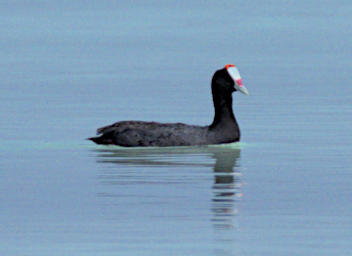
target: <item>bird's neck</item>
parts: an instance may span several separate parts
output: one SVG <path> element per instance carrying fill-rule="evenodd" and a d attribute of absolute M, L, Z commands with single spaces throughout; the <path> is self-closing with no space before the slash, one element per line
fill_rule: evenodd
<path fill-rule="evenodd" d="M 232 96 L 233 95 L 230 94 L 226 95 L 213 95 L 213 97 L 215 112 L 214 120 L 210 126 L 210 128 L 214 128 L 220 126 L 234 125 L 237 126 L 237 123 L 233 112 L 232 105 Z"/>

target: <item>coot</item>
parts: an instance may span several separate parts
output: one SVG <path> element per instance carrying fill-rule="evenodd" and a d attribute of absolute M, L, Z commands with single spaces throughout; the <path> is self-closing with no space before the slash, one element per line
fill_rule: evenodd
<path fill-rule="evenodd" d="M 128 147 L 145 146 L 157 146 L 161 147 L 170 146 L 186 146 L 199 145 L 218 144 L 235 142 L 240 140 L 240 130 L 232 110 L 232 93 L 237 90 L 247 95 L 249 94 L 243 83 L 238 70 L 234 64 L 228 64 L 223 68 L 216 71 L 213 76 L 211 85 L 215 114 L 213 122 L 208 126 L 203 126 L 189 125 L 181 123 L 164 123 L 136 121 L 122 121 L 97 129 L 98 137 L 87 138 L 98 144 L 110 144 Z"/>

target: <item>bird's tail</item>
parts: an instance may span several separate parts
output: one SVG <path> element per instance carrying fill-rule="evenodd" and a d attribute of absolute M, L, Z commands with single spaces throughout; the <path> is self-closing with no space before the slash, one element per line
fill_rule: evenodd
<path fill-rule="evenodd" d="M 89 137 L 91 138 L 87 138 L 87 140 L 90 140 L 96 143 L 97 144 L 102 144 L 103 140 L 102 141 L 101 137 Z"/>
<path fill-rule="evenodd" d="M 96 144 L 100 144 L 104 145 L 113 144 L 113 140 L 112 142 L 111 138 L 109 138 L 106 136 L 103 135 L 99 137 L 91 137 L 86 139 L 89 140 L 90 140 L 96 143 Z"/>

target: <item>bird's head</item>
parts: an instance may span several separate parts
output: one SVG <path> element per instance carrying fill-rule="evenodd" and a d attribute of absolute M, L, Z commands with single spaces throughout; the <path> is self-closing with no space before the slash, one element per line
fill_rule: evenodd
<path fill-rule="evenodd" d="M 213 77 L 212 82 L 212 89 L 217 91 L 221 91 L 231 93 L 235 91 L 239 91 L 247 95 L 249 94 L 248 91 L 242 82 L 242 79 L 238 70 L 236 66 L 232 64 L 227 64 L 224 68 L 216 71 Z"/>

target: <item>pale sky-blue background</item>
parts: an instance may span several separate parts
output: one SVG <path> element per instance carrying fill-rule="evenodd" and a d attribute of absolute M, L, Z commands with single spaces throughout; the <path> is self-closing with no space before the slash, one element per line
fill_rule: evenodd
<path fill-rule="evenodd" d="M 0 1 L 0 210 L 0 251 L 2 255 L 261 255 L 351 255 L 351 165 L 351 114 L 352 4 L 348 1 L 214 1 L 200 2 L 178 1 L 173 3 L 160 1 L 137 2 L 121 1 Z M 95 134 L 95 128 L 120 120 L 151 120 L 163 122 L 181 122 L 205 125 L 211 123 L 213 112 L 210 90 L 212 72 L 228 63 L 235 63 L 239 68 L 251 96 L 234 95 L 234 111 L 242 132 L 242 144 L 222 151 L 200 149 L 143 151 L 104 150 L 83 139 Z M 217 173 L 219 165 L 225 167 L 225 180 L 221 181 Z M 219 201 L 219 187 L 230 196 Z M 216 225 L 218 217 L 222 225 Z"/>

